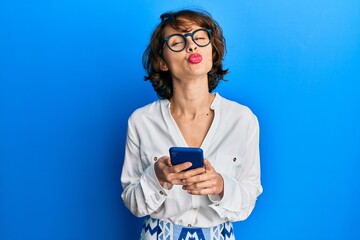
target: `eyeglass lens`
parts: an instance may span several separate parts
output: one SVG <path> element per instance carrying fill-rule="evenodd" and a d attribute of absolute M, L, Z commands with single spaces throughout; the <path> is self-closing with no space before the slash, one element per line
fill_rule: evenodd
<path fill-rule="evenodd" d="M 174 51 L 182 51 L 186 46 L 186 40 L 185 36 L 190 36 L 192 35 L 192 39 L 198 46 L 203 47 L 209 44 L 210 41 L 210 37 L 208 32 L 204 29 L 201 29 L 197 30 L 191 34 L 187 34 L 183 35 L 180 34 L 176 34 L 172 36 L 167 40 L 167 44 L 170 49 Z"/>

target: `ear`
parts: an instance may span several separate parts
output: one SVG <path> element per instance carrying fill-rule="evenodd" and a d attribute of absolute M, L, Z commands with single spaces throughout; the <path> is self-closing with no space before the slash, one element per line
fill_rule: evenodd
<path fill-rule="evenodd" d="M 163 71 L 168 71 L 169 69 L 167 65 L 163 59 L 160 59 L 159 64 L 160 70 Z"/>

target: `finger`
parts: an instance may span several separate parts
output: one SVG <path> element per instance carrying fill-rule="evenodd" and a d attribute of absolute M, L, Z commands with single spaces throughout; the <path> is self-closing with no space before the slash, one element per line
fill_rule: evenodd
<path fill-rule="evenodd" d="M 171 184 L 176 185 L 183 185 L 182 181 L 180 179 L 176 179 L 172 181 Z"/>
<path fill-rule="evenodd" d="M 171 166 L 171 161 L 170 157 L 166 156 L 163 156 L 157 160 L 159 162 L 167 166 Z"/>
<path fill-rule="evenodd" d="M 205 189 L 193 190 L 188 190 L 187 192 L 192 195 L 203 195 L 214 194 L 214 193 L 213 189 L 209 188 L 203 188 Z"/>
<path fill-rule="evenodd" d="M 209 159 L 204 158 L 204 164 L 205 170 L 210 171 L 213 169 L 213 168 L 209 161 L 207 160 Z"/>
<path fill-rule="evenodd" d="M 178 164 L 173 166 L 172 168 L 172 172 L 177 173 L 178 173 L 187 169 L 192 166 L 191 162 L 183 162 L 185 163 Z"/>
<path fill-rule="evenodd" d="M 195 176 L 201 175 L 201 174 L 205 173 L 205 169 L 203 168 L 197 168 L 195 169 L 187 170 L 181 173 L 181 174 L 180 178 L 184 180 L 185 181 L 187 179 L 191 178 Z"/>
<path fill-rule="evenodd" d="M 208 174 L 204 172 L 201 173 L 196 175 L 194 175 L 192 176 L 187 178 L 183 178 L 183 180 L 182 181 L 184 185 L 190 185 L 196 183 L 207 181 L 211 179 L 211 175 Z"/>
<path fill-rule="evenodd" d="M 216 183 L 214 181 L 210 180 L 207 181 L 199 182 L 197 182 L 192 184 L 184 185 L 183 188 L 185 190 L 199 190 L 207 188 L 212 188 L 216 187 Z"/>
<path fill-rule="evenodd" d="M 165 160 L 167 166 L 172 166 L 171 162 L 171 158 L 166 156 L 165 157 L 164 156 Z"/>
<path fill-rule="evenodd" d="M 156 164 L 163 167 L 164 166 L 171 166 L 171 162 L 169 157 L 168 156 L 164 156 L 160 158 L 156 161 Z"/>

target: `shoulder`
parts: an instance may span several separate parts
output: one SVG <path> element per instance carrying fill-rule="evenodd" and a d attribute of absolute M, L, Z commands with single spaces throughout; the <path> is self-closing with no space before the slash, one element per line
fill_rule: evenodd
<path fill-rule="evenodd" d="M 222 115 L 236 119 L 242 118 L 240 119 L 244 120 L 245 119 L 252 120 L 256 117 L 252 110 L 249 107 L 232 100 L 219 96 L 220 100 L 220 108 Z"/>
<path fill-rule="evenodd" d="M 161 114 L 161 110 L 163 105 L 164 107 L 167 103 L 167 100 L 158 100 L 151 103 L 137 109 L 130 115 L 129 119 L 129 123 L 134 124 L 137 122 L 141 122 L 140 123 L 146 119 L 146 118 L 160 116 Z"/>

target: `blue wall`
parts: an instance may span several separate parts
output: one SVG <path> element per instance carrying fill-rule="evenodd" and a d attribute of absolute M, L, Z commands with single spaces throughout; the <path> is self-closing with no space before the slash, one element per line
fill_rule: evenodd
<path fill-rule="evenodd" d="M 144 72 L 141 65 L 141 57 L 152 30 L 159 21 L 159 15 L 165 11 L 182 7 L 195 7 L 208 10 L 223 27 L 228 46 L 225 64 L 231 72 L 217 90 L 224 96 L 250 106 L 258 116 L 261 126 L 262 179 L 264 190 L 253 213 L 248 220 L 235 224 L 238 239 L 358 239 L 360 234 L 360 173 L 360 96 L 360 2 L 356 0 L 280 1 L 189 1 L 134 0 L 129 2 L 109 0 L 41 1 L 13 1 L 0 2 L 0 239 L 10 240 L 21 239 L 38 240 L 47 239 L 137 239 L 142 220 L 131 215 L 120 200 L 121 188 L 119 181 L 123 158 L 127 118 L 133 110 L 156 99 L 150 84 L 143 81 Z"/>

